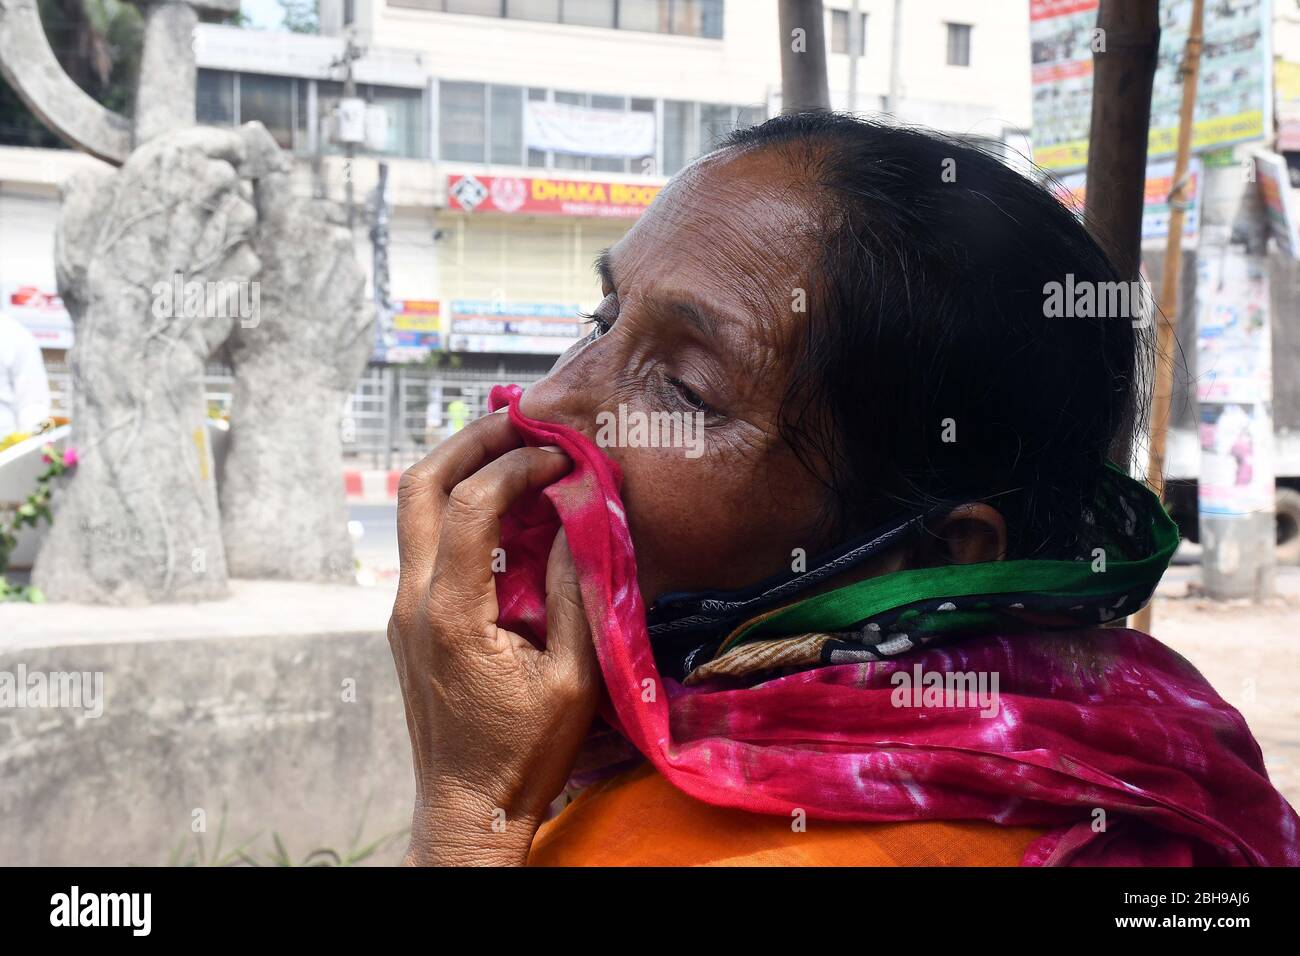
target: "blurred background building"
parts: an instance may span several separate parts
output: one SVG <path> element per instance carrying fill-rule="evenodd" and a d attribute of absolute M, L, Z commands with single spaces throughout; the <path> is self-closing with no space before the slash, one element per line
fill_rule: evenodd
<path fill-rule="evenodd" d="M 227 127 L 257 119 L 295 156 L 300 189 L 352 204 L 360 258 L 373 266 L 382 319 L 372 363 L 346 415 L 344 439 L 359 463 L 386 471 L 400 468 L 482 409 L 495 381 L 533 381 L 583 331 L 576 313 L 599 299 L 591 260 L 628 230 L 667 180 L 730 131 L 781 111 L 777 0 L 249 0 L 232 23 L 201 23 L 196 34 L 199 121 Z M 1030 151 L 1036 79 L 1029 0 L 981 4 L 950 0 L 829 0 L 824 14 L 832 106 L 927 126 L 982 143 L 1019 165 Z M 8 89 L 0 89 L 0 307 L 26 324 L 42 343 L 58 406 L 66 406 L 65 355 L 73 334 L 56 292 L 52 252 L 60 181 L 94 159 L 62 147 L 37 123 L 21 123 Z M 117 0 L 97 0 L 110 16 L 67 17 L 83 0 L 41 0 L 46 33 L 76 80 L 119 110 L 138 49 L 138 12 Z M 1300 172 L 1300 2 L 1280 0 L 1273 6 L 1277 150 Z M 217 361 L 208 380 L 214 414 L 229 406 L 229 377 Z M 387 177 L 381 214 L 377 187 L 382 163 Z M 1053 17 L 1072 5 L 1051 5 Z"/>
<path fill-rule="evenodd" d="M 386 282 L 384 334 L 348 413 L 344 436 L 357 458 L 386 469 L 399 468 L 482 409 L 491 383 L 534 380 L 582 333 L 577 313 L 600 299 L 591 261 L 627 231 L 668 178 L 731 131 L 779 112 L 781 102 L 776 0 L 322 0 L 314 8 L 282 3 L 284 16 L 259 17 L 261 4 L 247 4 L 238 24 L 201 23 L 196 35 L 199 122 L 231 126 L 257 119 L 296 157 L 301 188 L 344 201 L 351 178 L 358 246 L 364 261 L 374 262 L 371 246 L 380 161 L 386 165 Z M 869 115 L 891 108 L 901 121 L 932 126 L 1023 155 L 1031 119 L 1026 3 L 972 4 L 949 0 L 904 5 L 900 29 L 894 30 L 895 0 L 846 0 L 825 10 L 833 104 Z M 76 168 L 96 161 L 52 143 L 31 145 L 32 130 L 0 129 L 0 276 L 4 308 L 24 320 L 42 342 L 58 402 L 66 402 L 64 357 L 73 333 L 57 297 L 52 256 L 59 183 Z M 368 103 L 365 137 L 349 159 L 340 138 L 340 110 L 350 66 L 356 97 Z M 212 369 L 209 397 L 216 411 L 228 404 L 228 378 L 218 362 Z M 52 45 L 73 42 L 45 17 Z"/>

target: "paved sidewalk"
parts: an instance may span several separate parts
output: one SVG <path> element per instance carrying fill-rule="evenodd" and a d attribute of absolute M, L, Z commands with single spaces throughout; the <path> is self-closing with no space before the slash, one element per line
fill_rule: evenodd
<path fill-rule="evenodd" d="M 1295 807 L 1300 808 L 1300 567 L 1279 568 L 1277 581 L 1279 597 L 1258 606 L 1247 601 L 1218 603 L 1196 595 L 1200 569 L 1194 566 L 1171 568 L 1159 590 L 1151 626 L 1155 637 L 1190 660 L 1225 699 L 1240 710 L 1260 744 L 1271 780 Z"/>

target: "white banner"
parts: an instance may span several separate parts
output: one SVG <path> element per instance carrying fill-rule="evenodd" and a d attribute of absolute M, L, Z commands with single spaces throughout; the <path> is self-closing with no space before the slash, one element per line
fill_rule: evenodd
<path fill-rule="evenodd" d="M 655 118 L 653 113 L 584 108 L 571 105 L 529 101 L 526 106 L 525 123 L 525 141 L 528 148 L 540 150 L 605 157 L 636 157 L 653 155 L 655 151 Z"/>

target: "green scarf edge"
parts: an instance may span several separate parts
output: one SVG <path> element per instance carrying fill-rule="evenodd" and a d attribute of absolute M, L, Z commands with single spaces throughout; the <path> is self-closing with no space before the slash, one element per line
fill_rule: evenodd
<path fill-rule="evenodd" d="M 900 571 L 850 584 L 830 592 L 810 597 L 738 632 L 724 644 L 724 649 L 763 635 L 842 630 L 877 615 L 921 600 L 989 594 L 1049 593 L 1096 597 L 1133 590 L 1148 583 L 1153 592 L 1180 542 L 1177 526 L 1155 494 L 1145 485 L 1108 462 L 1111 479 L 1134 486 L 1147 507 L 1155 550 L 1148 557 L 1132 561 L 1107 562 L 1105 572 L 1093 572 L 1090 560 L 1013 560 Z"/>

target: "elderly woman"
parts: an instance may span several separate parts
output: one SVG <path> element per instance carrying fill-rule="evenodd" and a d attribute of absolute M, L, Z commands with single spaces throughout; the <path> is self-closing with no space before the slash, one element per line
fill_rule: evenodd
<path fill-rule="evenodd" d="M 497 412 L 471 424 L 403 475 L 399 492 L 400 583 L 389 632 L 405 700 L 417 782 L 410 864 L 832 864 L 1300 863 L 1296 814 L 1269 784 L 1258 748 L 1242 720 L 1188 663 L 1146 635 L 1112 626 L 1148 600 L 1177 542 L 1172 523 L 1146 489 L 1106 463 L 1139 407 L 1144 322 L 1125 316 L 1049 317 L 1048 296 L 1120 279 L 1077 220 L 1042 189 L 969 145 L 829 114 L 801 114 L 742 131 L 674 179 L 632 230 L 597 262 L 603 294 L 589 332 L 535 385 L 494 391 Z"/>

